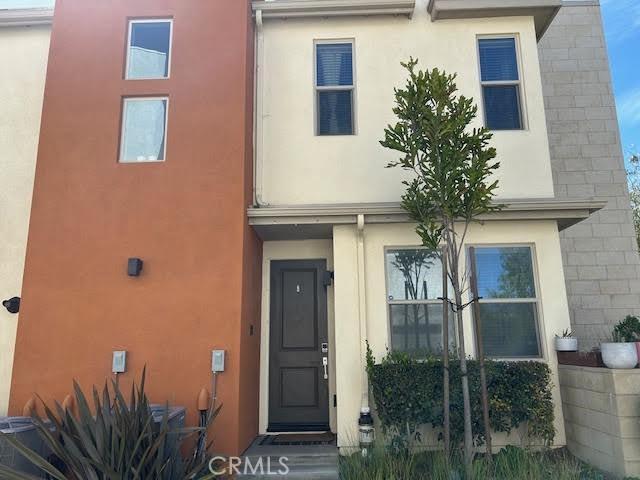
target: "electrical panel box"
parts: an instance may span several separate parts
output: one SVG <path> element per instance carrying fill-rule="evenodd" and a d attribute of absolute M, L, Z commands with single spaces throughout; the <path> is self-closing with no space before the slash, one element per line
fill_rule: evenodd
<path fill-rule="evenodd" d="M 212 372 L 216 373 L 224 371 L 225 367 L 225 350 L 212 350 Z"/>
<path fill-rule="evenodd" d="M 112 369 L 112 373 L 124 373 L 126 370 L 126 351 L 113 351 Z"/>

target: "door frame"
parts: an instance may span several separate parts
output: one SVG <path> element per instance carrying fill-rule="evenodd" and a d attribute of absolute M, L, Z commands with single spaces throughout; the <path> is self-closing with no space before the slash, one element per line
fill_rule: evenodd
<path fill-rule="evenodd" d="M 295 408 L 289 414 L 301 416 L 295 421 L 284 412 L 273 408 L 274 404 L 270 404 L 268 420 L 268 432 L 286 432 L 325 431 L 330 430 L 329 388 L 328 375 L 326 379 L 322 377 L 322 353 L 321 344 L 329 342 L 327 306 L 328 308 L 327 287 L 324 283 L 324 274 L 327 270 L 326 259 L 297 259 L 295 260 L 271 260 L 271 306 L 270 317 L 283 313 L 284 303 L 277 301 L 278 297 L 284 299 L 285 287 L 277 272 L 304 272 L 311 273 L 314 280 L 313 287 L 314 306 L 311 310 L 317 320 L 318 335 L 315 348 L 305 349 L 300 352 L 296 350 L 277 350 L 284 356 L 280 358 L 271 350 L 269 369 L 269 397 L 271 402 L 284 393 L 282 381 L 273 377 L 279 369 L 275 368 L 279 361 L 284 361 L 291 368 L 309 368 L 309 357 L 318 359 L 311 368 L 315 371 L 315 386 L 319 402 L 318 407 L 304 407 L 302 412 Z M 276 348 L 279 339 L 274 334 L 275 330 L 271 324 L 270 335 L 270 349 Z M 274 286 L 278 286 L 279 290 L 274 290 Z M 279 308 L 273 303 L 280 304 Z M 311 421 L 312 416 L 315 421 Z"/>
<path fill-rule="evenodd" d="M 269 377 L 271 288 L 271 261 L 286 260 L 326 260 L 327 270 L 333 270 L 333 245 L 332 240 L 304 240 L 300 241 L 267 241 L 263 243 L 262 294 L 261 323 L 259 415 L 259 434 L 263 435 L 276 433 L 267 431 L 269 419 Z M 327 310 L 329 353 L 329 423 L 332 433 L 337 433 L 337 420 L 334 399 L 336 392 L 335 339 L 334 302 L 334 295 L 333 284 L 327 287 Z"/>

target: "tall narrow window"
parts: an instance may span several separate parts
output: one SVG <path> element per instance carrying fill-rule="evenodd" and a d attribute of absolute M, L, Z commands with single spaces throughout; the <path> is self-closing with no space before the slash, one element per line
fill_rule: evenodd
<path fill-rule="evenodd" d="M 316 69 L 315 87 L 316 91 L 316 110 L 317 114 L 316 129 L 318 135 L 352 135 L 354 131 L 353 117 L 354 113 L 354 88 L 353 42 L 322 42 L 315 45 Z"/>
<path fill-rule="evenodd" d="M 170 65 L 172 30 L 172 20 L 132 20 L 129 24 L 129 33 L 127 55 L 126 79 L 161 79 L 169 77 Z"/>
<path fill-rule="evenodd" d="M 485 354 L 490 357 L 509 358 L 536 358 L 541 356 L 538 319 L 538 304 L 531 247 L 526 246 L 511 246 L 507 247 L 475 247 L 475 259 L 478 293 L 480 299 L 480 320 Z"/>
<path fill-rule="evenodd" d="M 491 130 L 518 130 L 523 128 L 520 75 L 518 65 L 517 46 L 515 37 L 507 37 L 503 38 L 479 38 L 479 51 L 482 89 L 483 93 L 486 126 Z"/>
<path fill-rule="evenodd" d="M 442 297 L 442 263 L 438 256 L 426 249 L 393 249 L 386 251 L 387 292 L 392 350 L 405 352 L 415 356 L 440 355 L 443 349 L 443 304 L 437 297 Z M 450 345 L 455 345 L 454 336 L 453 319 L 450 314 L 449 333 Z"/>
<path fill-rule="evenodd" d="M 120 163 L 165 161 L 167 117 L 168 98 L 155 98 L 141 97 L 139 98 L 125 98 L 123 105 L 123 110 Z"/>

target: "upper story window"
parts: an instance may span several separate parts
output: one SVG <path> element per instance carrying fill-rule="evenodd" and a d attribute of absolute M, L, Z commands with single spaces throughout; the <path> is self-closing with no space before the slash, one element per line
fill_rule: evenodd
<path fill-rule="evenodd" d="M 541 358 L 541 348 L 539 334 L 539 325 L 538 300 L 532 254 L 532 249 L 528 246 L 506 246 L 504 247 L 475 247 L 475 260 L 478 289 L 480 299 L 480 316 L 484 350 L 487 357 L 510 358 Z"/>
<path fill-rule="evenodd" d="M 125 98 L 123 104 L 123 111 L 121 141 L 120 158 L 120 163 L 151 162 L 164 161 L 166 152 L 166 140 L 168 97 L 138 97 L 136 98 Z"/>
<path fill-rule="evenodd" d="M 172 19 L 155 19 L 151 20 L 130 20 L 127 50 L 126 79 L 162 79 L 169 78 L 172 35 Z"/>
<path fill-rule="evenodd" d="M 517 43 L 515 37 L 498 37 L 496 38 L 482 38 L 478 39 L 482 89 L 484 104 L 485 120 L 487 128 L 491 130 L 519 130 L 523 128 L 523 114 L 521 84 L 519 68 Z"/>
<path fill-rule="evenodd" d="M 422 248 L 414 249 L 390 249 L 386 251 L 387 297 L 392 350 L 405 352 L 415 356 L 440 355 L 443 350 L 443 302 L 437 298 L 442 296 L 443 273 L 441 260 L 434 252 Z M 454 333 L 454 323 L 451 315 L 449 325 L 449 337 L 451 346 L 455 344 Z"/>
<path fill-rule="evenodd" d="M 354 80 L 353 41 L 324 41 L 315 43 L 315 58 L 316 122 L 316 135 L 354 135 L 354 98 L 355 88 Z"/>

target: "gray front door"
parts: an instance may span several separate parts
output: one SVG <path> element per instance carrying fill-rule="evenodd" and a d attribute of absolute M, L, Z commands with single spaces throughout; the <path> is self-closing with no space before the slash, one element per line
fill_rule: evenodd
<path fill-rule="evenodd" d="M 269 431 L 329 431 L 328 381 L 325 377 L 323 357 L 328 357 L 321 347 L 328 342 L 327 309 L 327 293 L 323 282 L 326 260 L 271 261 L 270 351 L 269 360 Z"/>

